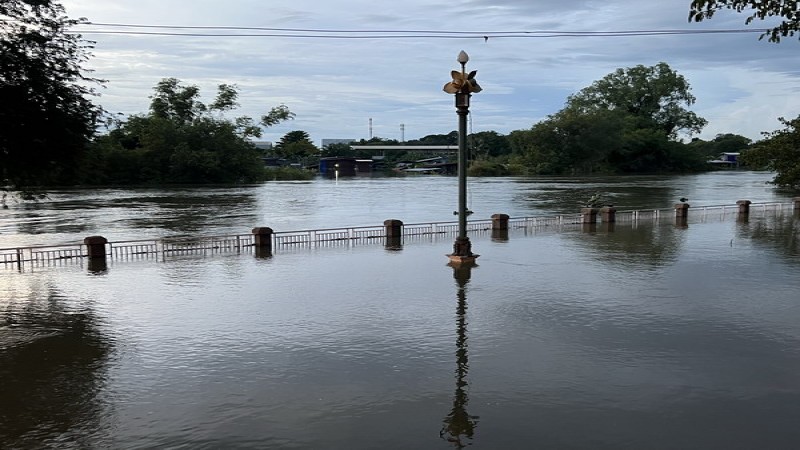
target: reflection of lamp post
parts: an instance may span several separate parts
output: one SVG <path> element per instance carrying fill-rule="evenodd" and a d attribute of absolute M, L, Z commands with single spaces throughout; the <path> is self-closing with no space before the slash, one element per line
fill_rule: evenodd
<path fill-rule="evenodd" d="M 469 367 L 467 347 L 467 327 L 466 314 L 467 310 L 466 293 L 466 286 L 470 280 L 472 267 L 476 267 L 474 260 L 466 263 L 450 263 L 454 270 L 453 274 L 458 286 L 457 296 L 458 300 L 456 314 L 457 319 L 456 360 L 456 387 L 452 409 L 445 419 L 440 435 L 444 439 L 454 444 L 456 448 L 463 449 L 467 444 L 462 439 L 472 440 L 477 423 L 478 416 L 470 416 L 466 410 L 468 402 L 467 377 Z"/>
<path fill-rule="evenodd" d="M 469 104 L 471 93 L 476 93 L 482 90 L 475 79 L 476 71 L 466 73 L 465 66 L 469 59 L 465 51 L 460 51 L 457 61 L 461 64 L 461 71 L 451 70 L 452 81 L 445 84 L 443 89 L 446 93 L 455 94 L 455 103 L 459 120 L 458 141 L 458 170 L 459 204 L 458 208 L 459 226 L 458 236 L 454 244 L 453 253 L 449 257 L 453 262 L 461 263 L 473 260 L 479 256 L 471 252 L 471 244 L 467 235 L 467 209 L 466 205 L 467 191 L 466 177 L 467 165 L 466 139 L 467 135 L 467 116 L 469 112 Z"/>

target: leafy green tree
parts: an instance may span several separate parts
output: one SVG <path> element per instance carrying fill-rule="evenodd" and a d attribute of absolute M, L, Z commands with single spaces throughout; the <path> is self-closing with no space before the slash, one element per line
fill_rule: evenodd
<path fill-rule="evenodd" d="M 77 159 L 85 149 L 102 114 L 102 110 L 89 99 L 96 93 L 92 86 L 102 85 L 102 80 L 90 77 L 84 65 L 90 57 L 91 43 L 67 30 L 85 20 L 68 19 L 63 5 L 51 0 L 3 0 L 0 4 L 0 111 L 0 185 L 20 189 L 51 183 L 69 182 Z"/>
<path fill-rule="evenodd" d="M 685 79 L 670 69 L 668 65 L 661 63 L 653 67 L 636 66 L 628 69 L 619 69 L 568 98 L 565 108 L 533 126 L 528 132 L 513 132 L 507 137 L 512 153 L 511 162 L 528 166 L 528 173 L 555 174 L 570 174 L 600 172 L 641 172 L 698 170 L 702 165 L 703 158 L 675 140 L 678 131 L 698 131 L 706 121 L 686 109 L 694 100 Z"/>
<path fill-rule="evenodd" d="M 484 131 L 469 135 L 467 141 L 472 150 L 477 157 L 485 159 L 506 155 L 511 153 L 511 147 L 505 135 L 500 134 L 495 131 Z"/>
<path fill-rule="evenodd" d="M 452 145 L 454 146 L 458 144 L 458 131 L 453 131 L 445 135 L 441 134 L 431 135 L 427 135 L 421 138 L 416 140 L 412 140 L 407 142 L 408 145 Z"/>
<path fill-rule="evenodd" d="M 765 133 L 765 139 L 758 142 L 742 154 L 743 162 L 751 166 L 768 169 L 776 173 L 773 183 L 779 186 L 796 190 L 800 190 L 800 116 L 789 121 L 780 117 L 779 121 L 786 127 L 780 130 Z"/>
<path fill-rule="evenodd" d="M 691 93 L 690 85 L 686 79 L 670 68 L 668 64 L 661 62 L 654 66 L 648 67 L 641 65 L 625 69 L 620 68 L 568 98 L 566 108 L 581 113 L 588 113 L 602 109 L 623 111 L 641 120 L 643 126 L 654 126 L 660 128 L 669 138 L 675 138 L 679 132 L 693 133 L 699 132 L 708 122 L 687 109 L 695 102 L 695 98 Z"/>
<path fill-rule="evenodd" d="M 693 139 L 687 146 L 708 159 L 716 158 L 723 153 L 739 153 L 749 148 L 752 142 L 748 137 L 730 133 L 716 135 L 714 139 L 707 141 L 699 139 Z"/>
<path fill-rule="evenodd" d="M 778 25 L 765 31 L 759 38 L 767 37 L 770 42 L 778 43 L 782 37 L 791 37 L 800 30 L 800 12 L 798 12 L 798 4 L 796 0 L 693 0 L 690 6 L 689 21 L 699 22 L 713 17 L 716 12 L 723 9 L 733 10 L 739 13 L 747 11 L 751 14 L 746 18 L 745 23 L 750 25 L 755 19 L 762 20 L 776 18 L 783 19 Z"/>
<path fill-rule="evenodd" d="M 308 133 L 300 130 L 290 132 L 283 136 L 279 142 L 275 146 L 274 151 L 279 156 L 291 160 L 298 161 L 310 156 L 315 155 L 319 153 L 319 149 L 310 141 L 310 137 Z"/>
<path fill-rule="evenodd" d="M 260 152 L 249 139 L 261 136 L 261 129 L 252 118 L 245 116 L 228 119 L 224 114 L 238 107 L 238 90 L 234 85 L 219 85 L 215 100 L 207 105 L 201 101 L 199 87 L 183 84 L 178 79 L 168 78 L 158 83 L 151 98 L 150 112 L 145 115 L 136 115 L 118 123 L 109 133 L 96 139 L 85 162 L 84 182 L 121 184 L 136 183 L 220 183 L 260 181 L 264 175 Z M 260 125 L 265 127 L 295 117 L 285 105 L 279 105 L 262 117 Z"/>

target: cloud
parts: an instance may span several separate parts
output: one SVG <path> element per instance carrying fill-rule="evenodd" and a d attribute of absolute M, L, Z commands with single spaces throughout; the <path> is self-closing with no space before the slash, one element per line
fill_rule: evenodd
<path fill-rule="evenodd" d="M 152 87 L 162 78 L 175 77 L 199 86 L 208 99 L 212 97 L 217 83 L 236 83 L 241 89 L 241 113 L 257 117 L 282 102 L 298 115 L 294 121 L 267 130 L 266 139 L 277 141 L 287 130 L 306 130 L 316 142 L 333 137 L 369 138 L 368 121 L 373 118 L 373 135 L 400 139 L 400 124 L 404 124 L 406 139 L 451 132 L 457 126 L 452 97 L 440 91 L 451 70 L 459 68 L 455 57 L 462 48 L 472 57 L 467 68 L 476 70 L 484 90 L 473 98 L 473 131 L 494 130 L 504 134 L 529 126 L 561 108 L 567 96 L 620 67 L 664 61 L 688 79 L 698 100 L 695 109 L 711 122 L 702 137 L 730 131 L 758 139 L 760 131 L 775 130 L 778 116 L 794 117 L 800 113 L 800 101 L 795 94 L 800 87 L 798 39 L 789 39 L 778 45 L 758 40 L 758 33 L 704 34 L 622 37 L 504 37 L 504 33 L 526 31 L 706 30 L 744 28 L 745 15 L 722 11 L 709 22 L 688 23 L 689 0 L 638 1 L 474 0 L 458 2 L 408 1 L 391 3 L 348 0 L 240 1 L 230 3 L 196 0 L 190 5 L 152 0 L 105 2 L 97 0 L 64 0 L 69 15 L 96 22 L 155 25 L 262 27 L 307 30 L 290 32 L 274 30 L 131 29 L 137 31 L 273 34 L 269 37 L 150 36 L 84 33 L 84 37 L 98 41 L 91 64 L 96 76 L 110 80 L 99 101 L 109 110 L 129 114 L 146 112 Z M 80 29 L 84 31 L 113 28 L 96 26 Z"/>

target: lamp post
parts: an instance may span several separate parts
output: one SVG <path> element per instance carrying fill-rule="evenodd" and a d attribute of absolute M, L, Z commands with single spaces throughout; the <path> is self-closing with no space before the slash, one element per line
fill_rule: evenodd
<path fill-rule="evenodd" d="M 461 71 L 451 70 L 452 81 L 446 83 L 443 89 L 446 93 L 455 94 L 455 102 L 458 118 L 458 190 L 459 200 L 457 213 L 459 218 L 458 235 L 454 244 L 453 253 L 448 256 L 453 263 L 473 262 L 479 255 L 473 254 L 471 250 L 471 243 L 467 235 L 467 185 L 466 181 L 467 159 L 466 139 L 467 135 L 467 117 L 469 113 L 469 105 L 471 93 L 476 93 L 482 90 L 475 79 L 476 71 L 467 73 L 465 67 L 470 58 L 463 50 L 459 53 L 457 60 L 461 66 Z"/>

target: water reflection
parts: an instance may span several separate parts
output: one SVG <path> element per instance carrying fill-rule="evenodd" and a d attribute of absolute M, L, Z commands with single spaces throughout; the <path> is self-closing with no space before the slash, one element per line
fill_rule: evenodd
<path fill-rule="evenodd" d="M 781 214 L 773 216 L 765 216 L 756 218 L 748 217 L 741 217 L 737 220 L 736 239 L 744 239 L 750 241 L 756 246 L 771 250 L 774 254 L 794 263 L 800 264 L 800 215 Z"/>
<path fill-rule="evenodd" d="M 467 310 L 466 287 L 471 277 L 471 270 L 478 265 L 473 263 L 449 264 L 453 269 L 453 274 L 458 287 L 457 294 L 456 325 L 456 386 L 452 408 L 444 420 L 444 424 L 440 432 L 441 437 L 451 443 L 457 448 L 463 448 L 471 443 L 477 424 L 478 416 L 472 416 L 467 412 L 468 398 L 467 389 L 468 385 L 467 378 L 469 367 L 467 337 L 467 325 L 466 314 Z"/>
<path fill-rule="evenodd" d="M 100 395 L 107 381 L 109 360 L 113 350 L 112 341 L 102 333 L 99 319 L 91 309 L 83 307 L 76 308 L 53 288 L 32 291 L 28 298 L 13 299 L 0 303 L 5 308 L 0 313 L 0 448 L 37 448 L 47 442 L 56 447 L 60 446 L 89 448 L 95 443 L 109 412 Z"/>
<path fill-rule="evenodd" d="M 610 224 L 606 223 L 596 224 L 585 224 L 583 234 L 566 234 L 565 237 L 572 238 L 580 245 L 590 250 L 592 255 L 599 256 L 605 263 L 626 267 L 630 266 L 641 267 L 664 267 L 674 262 L 680 253 L 687 235 L 676 220 L 676 226 L 672 227 L 655 224 Z"/>

